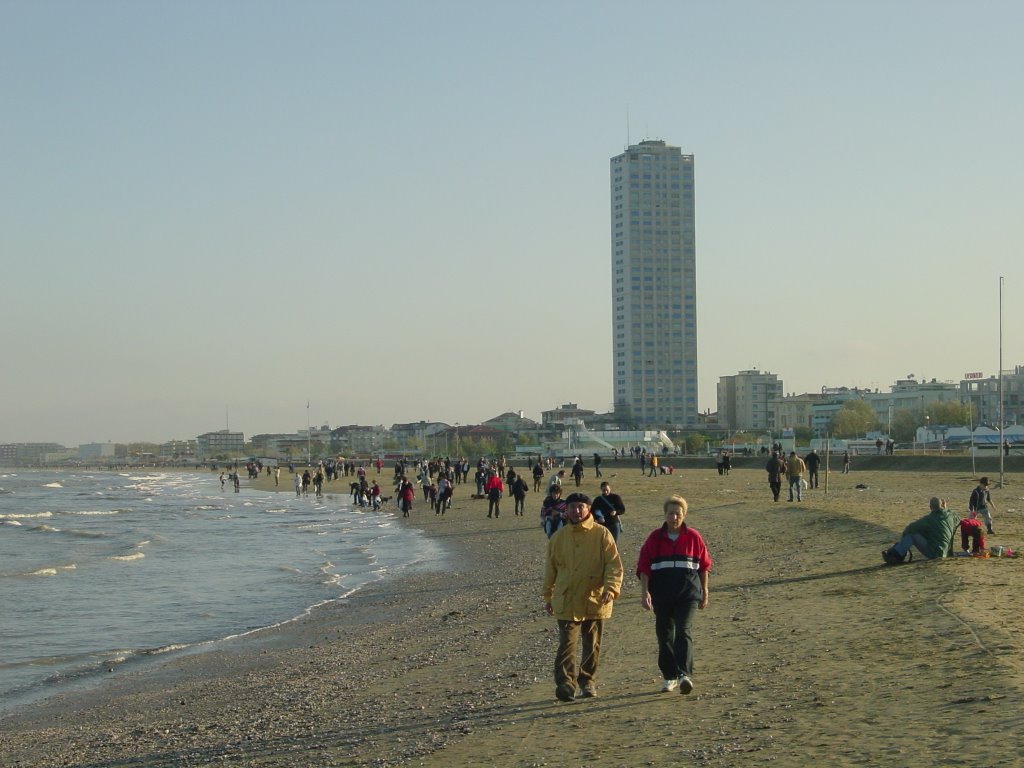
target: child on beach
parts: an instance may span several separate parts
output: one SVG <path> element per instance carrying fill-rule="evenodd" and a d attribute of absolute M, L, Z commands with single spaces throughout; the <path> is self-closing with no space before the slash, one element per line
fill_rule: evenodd
<path fill-rule="evenodd" d="M 971 509 L 969 517 L 960 521 L 960 525 L 961 545 L 963 552 L 967 552 L 971 542 L 970 551 L 973 556 L 981 556 L 985 550 L 986 543 L 984 534 L 981 529 L 981 523 L 977 518 L 977 512 Z"/>

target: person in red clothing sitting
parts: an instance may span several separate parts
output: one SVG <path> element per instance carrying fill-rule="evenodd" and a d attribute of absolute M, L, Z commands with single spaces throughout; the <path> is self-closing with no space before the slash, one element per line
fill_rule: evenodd
<path fill-rule="evenodd" d="M 641 604 L 644 610 L 653 610 L 656 618 L 655 627 L 659 651 L 658 664 L 663 676 L 662 691 L 679 690 L 683 695 L 693 691 L 693 641 L 691 628 L 696 609 L 705 609 L 709 602 L 708 575 L 712 562 L 702 537 L 696 530 L 685 525 L 689 505 L 682 496 L 672 495 L 664 503 L 665 524 L 650 533 L 641 549 L 636 571 L 641 583 Z"/>

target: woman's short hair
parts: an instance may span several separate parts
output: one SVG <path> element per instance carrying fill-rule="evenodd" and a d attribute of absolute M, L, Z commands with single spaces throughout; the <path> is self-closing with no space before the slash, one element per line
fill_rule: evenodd
<path fill-rule="evenodd" d="M 673 494 L 665 500 L 662 511 L 667 513 L 670 506 L 680 506 L 685 515 L 688 511 L 688 503 L 680 494 Z"/>

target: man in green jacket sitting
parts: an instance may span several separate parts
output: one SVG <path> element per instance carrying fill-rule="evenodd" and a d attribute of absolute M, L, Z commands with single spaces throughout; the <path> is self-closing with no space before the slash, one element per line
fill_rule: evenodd
<path fill-rule="evenodd" d="M 911 523 L 904 530 L 901 540 L 892 547 L 882 553 L 885 563 L 892 565 L 904 563 L 911 546 L 915 547 L 925 559 L 943 558 L 952 553 L 952 544 L 960 523 L 959 516 L 947 509 L 945 500 L 934 496 L 930 500 L 930 513 Z"/>

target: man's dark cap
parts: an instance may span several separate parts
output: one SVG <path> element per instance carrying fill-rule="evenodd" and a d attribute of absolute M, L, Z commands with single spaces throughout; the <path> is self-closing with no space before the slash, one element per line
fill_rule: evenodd
<path fill-rule="evenodd" d="M 581 503 L 591 506 L 591 499 L 586 494 L 580 493 L 571 493 L 565 500 L 566 506 L 575 503 Z"/>

